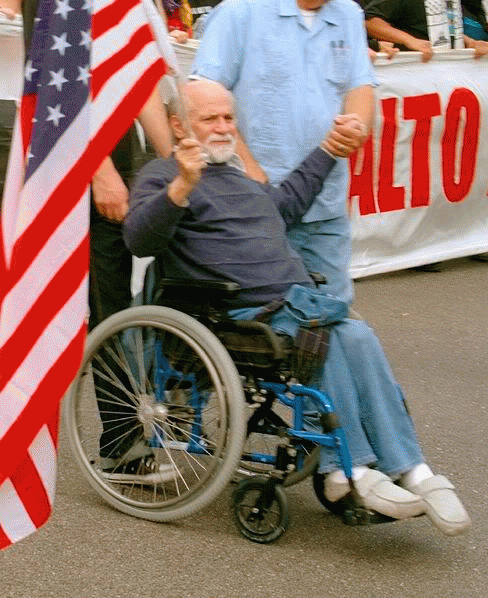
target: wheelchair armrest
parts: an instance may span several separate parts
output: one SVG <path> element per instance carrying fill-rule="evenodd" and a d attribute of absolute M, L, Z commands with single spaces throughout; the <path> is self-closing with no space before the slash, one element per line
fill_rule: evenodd
<path fill-rule="evenodd" d="M 165 305 L 197 317 L 208 317 L 212 311 L 221 310 L 226 311 L 226 305 L 235 295 L 239 291 L 240 287 L 237 283 L 225 281 L 203 280 L 195 280 L 183 278 L 162 278 L 159 282 L 157 292 L 154 297 L 154 302 L 161 305 Z"/>
<path fill-rule="evenodd" d="M 234 282 L 228 281 L 200 280 L 181 278 L 162 278 L 159 284 L 163 287 L 174 289 L 180 289 L 184 291 L 188 289 L 193 289 L 213 291 L 218 291 L 225 294 L 237 292 L 240 288 L 239 284 Z"/>
<path fill-rule="evenodd" d="M 287 354 L 287 346 L 282 336 L 277 335 L 271 327 L 263 322 L 243 320 L 228 320 L 220 322 L 218 328 L 220 332 L 230 332 L 234 331 L 243 333 L 248 332 L 255 337 L 264 339 L 266 344 L 272 352 L 274 360 L 283 360 Z"/>

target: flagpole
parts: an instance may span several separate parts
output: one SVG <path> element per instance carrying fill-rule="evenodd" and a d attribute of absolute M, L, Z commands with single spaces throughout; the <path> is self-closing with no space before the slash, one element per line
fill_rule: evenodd
<path fill-rule="evenodd" d="M 182 90 L 183 84 L 183 76 L 177 62 L 176 54 L 168 38 L 168 33 L 166 23 L 166 16 L 162 5 L 161 0 L 155 0 L 155 6 L 151 0 L 141 0 L 143 6 L 146 12 L 146 15 L 152 27 L 154 36 L 159 49 L 161 53 L 165 58 L 172 71 L 172 75 L 175 79 L 177 95 L 179 96 L 179 111 L 183 129 L 189 137 L 194 137 L 185 105 L 183 101 L 183 94 Z"/>

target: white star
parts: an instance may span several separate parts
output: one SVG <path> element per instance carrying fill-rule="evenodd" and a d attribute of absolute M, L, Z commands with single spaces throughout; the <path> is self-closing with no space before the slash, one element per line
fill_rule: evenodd
<path fill-rule="evenodd" d="M 30 82 L 32 78 L 32 74 L 38 71 L 38 69 L 34 69 L 32 66 L 32 62 L 33 61 L 29 60 L 26 62 L 25 71 L 25 76 L 26 80 Z"/>
<path fill-rule="evenodd" d="M 66 48 L 71 47 L 71 44 L 66 41 L 67 33 L 63 33 L 62 35 L 58 36 L 52 35 L 52 36 L 54 40 L 54 44 L 51 48 L 51 50 L 58 50 L 60 54 L 60 55 L 64 56 Z"/>
<path fill-rule="evenodd" d="M 57 90 L 60 92 L 62 91 L 62 87 L 64 83 L 68 82 L 68 80 L 64 78 L 64 68 L 61 68 L 58 72 L 50 71 L 50 74 L 52 78 L 49 84 L 48 85 L 52 85 L 56 86 Z"/>
<path fill-rule="evenodd" d="M 79 46 L 83 46 L 89 49 L 91 44 L 91 38 L 90 31 L 80 31 L 81 37 L 81 42 L 80 40 Z"/>
<path fill-rule="evenodd" d="M 57 7 L 55 11 L 54 10 L 54 14 L 60 14 L 64 20 L 67 20 L 68 14 L 70 12 L 74 10 L 74 9 L 69 6 L 69 0 L 56 0 Z"/>
<path fill-rule="evenodd" d="M 82 5 L 82 10 L 87 10 L 91 11 L 93 3 L 92 0 L 85 0 L 83 7 Z"/>
<path fill-rule="evenodd" d="M 88 85 L 88 81 L 90 77 L 89 66 L 88 64 L 86 67 L 84 67 L 78 66 L 79 74 L 76 80 L 77 81 L 81 81 L 86 85 Z"/>
<path fill-rule="evenodd" d="M 51 121 L 53 122 L 56 127 L 59 125 L 59 120 L 64 117 L 65 117 L 65 115 L 61 113 L 60 108 L 61 108 L 61 104 L 59 104 L 55 107 L 47 106 L 48 112 L 49 110 L 49 115 L 46 119 L 46 122 Z"/>

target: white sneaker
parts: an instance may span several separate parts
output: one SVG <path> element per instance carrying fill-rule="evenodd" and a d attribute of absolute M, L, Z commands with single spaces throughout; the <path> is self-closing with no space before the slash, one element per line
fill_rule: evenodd
<path fill-rule="evenodd" d="M 426 508 L 424 501 L 417 495 L 396 485 L 387 475 L 377 470 L 369 469 L 354 483 L 365 508 L 395 519 L 403 519 L 417 516 L 423 514 Z M 347 481 L 336 481 L 326 474 L 324 484 L 325 497 L 331 502 L 335 502 L 347 495 L 351 491 Z"/>

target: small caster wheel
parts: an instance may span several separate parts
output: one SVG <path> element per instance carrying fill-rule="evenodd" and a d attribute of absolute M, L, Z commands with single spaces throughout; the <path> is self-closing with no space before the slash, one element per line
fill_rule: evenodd
<path fill-rule="evenodd" d="M 233 518 L 241 534 L 249 540 L 259 543 L 270 543 L 276 540 L 286 531 L 289 521 L 287 501 L 286 495 L 281 486 L 271 480 L 261 477 L 242 480 L 233 493 L 232 504 Z"/>

